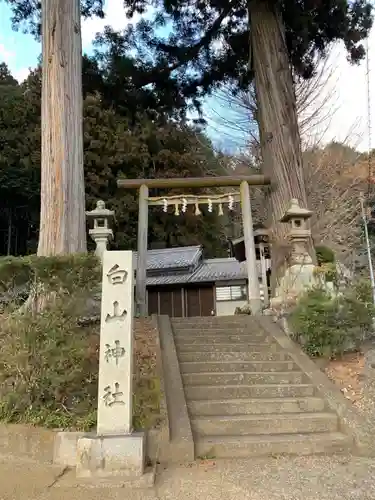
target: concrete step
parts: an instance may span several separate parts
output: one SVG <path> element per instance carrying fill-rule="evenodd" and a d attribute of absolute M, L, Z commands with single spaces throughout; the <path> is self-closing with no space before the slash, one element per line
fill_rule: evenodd
<path fill-rule="evenodd" d="M 237 399 L 207 400 L 198 401 L 192 400 L 188 401 L 188 408 L 191 415 L 207 416 L 216 415 L 235 415 L 258 414 L 288 413 L 299 413 L 304 411 L 309 412 L 323 412 L 325 408 L 325 403 L 323 399 L 316 397 L 307 397 L 303 398 L 277 398 Z"/>
<path fill-rule="evenodd" d="M 202 335 L 193 337 L 185 336 L 178 336 L 178 335 L 174 337 L 176 345 L 193 345 L 197 344 L 199 345 L 206 344 L 213 345 L 232 344 L 230 343 L 251 345 L 258 344 L 269 344 L 273 340 L 269 337 L 263 336 L 258 338 L 250 335 L 227 335 L 217 336 L 213 335 L 205 336 Z"/>
<path fill-rule="evenodd" d="M 267 384 L 237 385 L 225 385 L 221 386 L 207 385 L 191 385 L 185 387 L 185 395 L 187 400 L 213 400 L 224 399 L 228 400 L 237 399 L 266 398 L 297 398 L 315 396 L 315 391 L 314 386 L 307 384 L 291 384 L 287 385 Z"/>
<path fill-rule="evenodd" d="M 352 446 L 352 439 L 338 432 L 333 433 L 295 434 L 259 436 L 235 436 L 199 437 L 197 440 L 195 450 L 197 457 L 203 457 L 208 456 L 218 458 L 244 458 L 256 456 L 297 455 L 327 454 L 346 453 Z"/>
<path fill-rule="evenodd" d="M 247 322 L 234 322 L 236 321 L 228 322 L 230 321 L 216 323 L 208 322 L 192 322 L 176 323 L 172 321 L 171 324 L 174 331 L 178 331 L 195 330 L 198 328 L 204 330 L 220 330 L 222 331 L 227 330 L 247 331 L 256 333 L 257 332 L 261 333 L 265 330 L 259 325 L 255 323 Z"/>
<path fill-rule="evenodd" d="M 268 349 L 260 351 L 259 349 L 248 351 L 241 350 L 234 351 L 209 351 L 199 352 L 192 350 L 183 352 L 179 351 L 178 356 L 180 363 L 189 362 L 204 362 L 208 361 L 215 362 L 229 362 L 252 361 L 276 361 L 291 360 L 289 354 L 285 351 L 272 350 Z"/>
<path fill-rule="evenodd" d="M 192 361 L 190 362 L 180 362 L 180 369 L 182 374 L 189 373 L 214 372 L 242 372 L 240 371 L 249 372 L 278 372 L 300 370 L 293 361 L 234 361 L 230 362 L 224 361 L 206 361 L 198 362 Z"/>
<path fill-rule="evenodd" d="M 257 336 L 266 335 L 266 333 L 262 330 L 245 327 L 236 327 L 232 326 L 224 327 L 213 327 L 209 328 L 202 325 L 198 327 L 184 326 L 177 326 L 173 327 L 174 333 L 178 335 L 193 335 L 197 336 L 202 335 L 222 335 L 233 334 L 238 335 L 245 334 Z"/>
<path fill-rule="evenodd" d="M 338 418 L 336 414 L 332 413 L 296 413 L 294 414 L 270 414 L 248 415 L 214 416 L 198 416 L 191 419 L 192 429 L 196 434 L 209 436 L 228 435 L 244 435 L 273 434 L 334 432 L 338 430 Z"/>
<path fill-rule="evenodd" d="M 224 373 L 226 372 L 185 373 L 182 375 L 184 386 L 192 385 L 197 386 L 201 385 L 205 386 L 210 385 L 218 385 L 222 386 L 229 385 L 273 384 L 300 384 L 307 381 L 306 375 L 301 371 L 292 371 L 288 372 L 241 372 L 237 373 L 233 372 Z"/>
<path fill-rule="evenodd" d="M 249 315 L 229 315 L 227 316 L 220 316 L 184 317 L 173 317 L 171 320 L 172 324 L 218 324 L 220 325 L 227 322 L 231 323 L 238 324 L 250 323 L 257 324 L 256 320 Z"/>
<path fill-rule="evenodd" d="M 267 343 L 248 342 L 244 343 L 235 343 L 211 344 L 204 343 L 182 344 L 176 343 L 176 347 L 178 352 L 214 352 L 218 352 L 222 353 L 227 352 L 243 352 L 244 350 L 251 351 L 270 351 L 274 352 L 281 348 L 275 343 Z"/>

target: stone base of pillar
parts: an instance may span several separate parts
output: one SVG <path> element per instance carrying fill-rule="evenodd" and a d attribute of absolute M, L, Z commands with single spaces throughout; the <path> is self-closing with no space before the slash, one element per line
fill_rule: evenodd
<path fill-rule="evenodd" d="M 79 438 L 77 442 L 77 459 L 76 472 L 78 478 L 86 478 L 124 476 L 132 478 L 139 477 L 144 473 L 145 457 L 145 437 L 143 433 L 134 433 L 127 435 L 99 435 L 87 436 Z"/>
<path fill-rule="evenodd" d="M 133 433 L 126 435 L 107 435 L 101 436 L 95 433 L 73 432 L 63 432 L 56 433 L 53 464 L 72 468 L 71 473 L 58 482 L 61 487 L 107 487 L 150 488 L 154 486 L 156 464 L 146 463 L 146 444 L 147 439 L 144 433 Z"/>
<path fill-rule="evenodd" d="M 263 306 L 261 298 L 250 298 L 249 301 L 249 305 L 251 312 L 251 314 L 255 315 L 260 313 L 261 315 Z"/>

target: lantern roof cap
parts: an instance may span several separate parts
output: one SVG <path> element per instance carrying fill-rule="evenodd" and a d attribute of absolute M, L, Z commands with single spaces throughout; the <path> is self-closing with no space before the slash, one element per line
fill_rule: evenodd
<path fill-rule="evenodd" d="M 298 199 L 295 198 L 291 200 L 291 202 L 289 208 L 280 220 L 280 222 L 288 222 L 292 219 L 301 219 L 306 220 L 308 219 L 312 216 L 313 212 L 307 209 L 303 208 L 300 207 Z"/>
<path fill-rule="evenodd" d="M 86 211 L 86 215 L 87 217 L 98 218 L 102 218 L 113 219 L 114 217 L 114 211 L 109 210 L 105 207 L 105 203 L 103 200 L 99 200 L 96 204 L 96 208 L 90 211 Z"/>

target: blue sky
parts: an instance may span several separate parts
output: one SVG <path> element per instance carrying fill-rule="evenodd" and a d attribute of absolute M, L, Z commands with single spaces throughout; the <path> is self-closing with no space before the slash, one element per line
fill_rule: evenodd
<path fill-rule="evenodd" d="M 12 29 L 11 20 L 11 11 L 7 4 L 0 0 L 0 60 L 4 61 L 7 63 L 15 77 L 23 79 L 28 74 L 28 67 L 33 67 L 37 64 L 37 60 L 40 53 L 40 44 L 35 41 L 31 35 L 23 34 L 22 31 L 16 32 Z"/>
<path fill-rule="evenodd" d="M 6 3 L 0 0 L 0 62 L 5 61 L 10 69 L 14 77 L 21 81 L 26 78 L 30 68 L 36 67 L 41 50 L 40 44 L 29 34 L 22 33 L 22 30 L 16 31 L 12 30 L 11 15 L 11 9 Z M 82 37 L 83 51 L 89 54 L 92 50 L 92 41 L 97 33 L 103 30 L 106 25 L 110 25 L 119 30 L 125 27 L 128 22 L 124 15 L 122 5 L 122 0 L 107 0 L 106 5 L 106 17 L 104 20 L 96 19 L 84 20 L 82 27 Z M 229 143 L 233 142 L 224 136 L 219 137 L 216 128 L 213 123 L 207 127 L 207 132 L 219 147 L 233 150 L 236 146 Z M 208 107 L 214 106 L 214 99 L 208 99 Z"/>
<path fill-rule="evenodd" d="M 367 132 L 367 108 L 366 67 L 365 63 L 354 67 L 347 62 L 345 51 L 341 45 L 334 46 L 330 58 L 330 66 L 333 74 L 320 98 L 324 99 L 324 94 L 332 94 L 327 105 L 332 112 L 330 120 L 322 125 L 321 129 L 314 132 L 324 143 L 333 139 L 341 141 L 347 140 L 352 145 L 362 150 L 366 150 L 369 144 L 369 140 Z M 20 81 L 28 75 L 28 68 L 35 67 L 40 51 L 40 44 L 34 40 L 31 35 L 13 31 L 11 24 L 11 10 L 5 2 L 0 0 L 0 62 L 5 61 L 15 77 Z M 105 20 L 93 19 L 84 21 L 82 25 L 82 42 L 84 52 L 91 52 L 92 48 L 91 44 L 97 32 L 101 32 L 106 25 L 110 25 L 117 30 L 123 29 L 129 21 L 125 17 L 122 5 L 122 0 L 107 0 L 105 8 L 106 16 Z M 209 122 L 208 132 L 218 146 L 230 145 L 231 149 L 236 149 L 244 146 L 244 137 L 233 140 L 233 131 L 229 135 L 223 123 L 218 122 L 216 116 L 226 114 L 230 115 L 230 109 L 219 109 L 217 114 L 218 105 L 216 99 L 209 99 L 205 107 L 205 116 Z M 370 55 L 371 121 L 374 137 L 375 131 L 375 29 L 373 29 L 369 41 Z M 372 136 L 370 143 L 374 148 L 374 141 Z M 318 101 L 311 106 L 320 106 Z"/>

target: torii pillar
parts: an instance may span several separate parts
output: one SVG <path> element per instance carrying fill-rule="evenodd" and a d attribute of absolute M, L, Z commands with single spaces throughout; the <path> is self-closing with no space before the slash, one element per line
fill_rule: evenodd
<path fill-rule="evenodd" d="M 259 314 L 262 310 L 262 306 L 258 273 L 256 261 L 256 254 L 251 206 L 249 185 L 247 181 L 243 181 L 240 185 L 240 190 L 241 206 L 243 226 L 245 252 L 248 280 L 248 300 L 252 315 L 253 314 Z"/>

